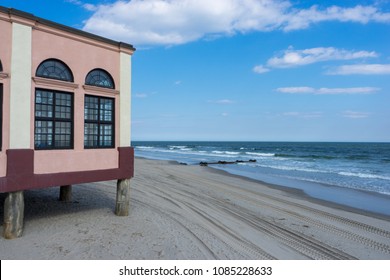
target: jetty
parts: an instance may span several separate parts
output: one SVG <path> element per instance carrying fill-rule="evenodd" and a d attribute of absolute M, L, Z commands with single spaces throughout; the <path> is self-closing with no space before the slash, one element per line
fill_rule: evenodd
<path fill-rule="evenodd" d="M 255 159 L 251 159 L 249 160 L 243 160 L 229 161 L 225 161 L 209 162 L 203 162 L 203 161 L 198 164 L 201 166 L 206 166 L 214 164 L 229 164 L 246 163 L 253 163 L 258 161 Z"/>

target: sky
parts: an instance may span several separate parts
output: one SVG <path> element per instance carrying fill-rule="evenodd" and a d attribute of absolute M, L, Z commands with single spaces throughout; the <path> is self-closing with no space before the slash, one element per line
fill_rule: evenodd
<path fill-rule="evenodd" d="M 132 140 L 227 141 L 331 141 L 390 142 L 390 0 L 322 1 L 300 0 L 139 0 L 126 1 L 100 0 L 0 0 L 0 5 L 19 9 L 43 18 L 106 37 L 131 44 L 137 49 L 132 58 Z"/>

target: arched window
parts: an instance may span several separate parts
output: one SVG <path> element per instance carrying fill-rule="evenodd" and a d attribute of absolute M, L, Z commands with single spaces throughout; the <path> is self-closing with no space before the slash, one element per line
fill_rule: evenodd
<path fill-rule="evenodd" d="M 59 149 L 73 149 L 73 144 L 74 110 L 73 93 L 60 91 L 51 89 L 45 89 L 35 88 L 35 117 L 34 140 L 34 145 L 36 150 Z M 47 59 L 40 64 L 36 71 L 36 76 L 39 77 L 69 82 L 74 82 L 73 75 L 69 67 L 64 63 L 57 59 Z"/>
<path fill-rule="evenodd" d="M 88 73 L 86 77 L 85 84 L 88 85 L 113 89 L 115 88 L 115 85 L 113 79 L 110 74 L 106 71 L 102 69 L 94 69 Z"/>
<path fill-rule="evenodd" d="M 4 71 L 3 70 L 3 68 L 1 60 L 0 61 L 0 72 Z"/>
<path fill-rule="evenodd" d="M 37 77 L 41 77 L 46 78 L 60 80 L 64 81 L 73 82 L 73 75 L 70 69 L 66 64 L 59 60 L 55 59 L 47 59 L 40 64 L 37 69 L 36 74 Z"/>

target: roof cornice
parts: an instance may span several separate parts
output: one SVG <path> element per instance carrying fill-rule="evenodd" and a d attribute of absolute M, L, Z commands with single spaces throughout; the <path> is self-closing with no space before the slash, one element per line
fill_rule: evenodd
<path fill-rule="evenodd" d="M 34 26 L 42 25 L 62 31 L 66 32 L 100 42 L 102 42 L 116 47 L 119 49 L 126 50 L 132 53 L 136 50 L 131 44 L 126 43 L 113 40 L 97 35 L 81 30 L 74 28 L 61 24 L 42 18 L 34 16 L 33 14 L 12 8 L 7 8 L 0 5 L 0 12 L 8 15 L 10 19 L 14 18 L 18 18 L 22 19 L 22 22 L 18 21 L 19 22 L 22 23 L 30 21 L 32 23 L 28 24 Z"/>

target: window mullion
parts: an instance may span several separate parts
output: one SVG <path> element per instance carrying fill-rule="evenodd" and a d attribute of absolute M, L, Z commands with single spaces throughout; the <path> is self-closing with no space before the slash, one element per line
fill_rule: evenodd
<path fill-rule="evenodd" d="M 106 97 L 94 96 L 90 95 L 86 95 L 85 100 L 85 111 L 85 131 L 86 133 L 84 137 L 85 148 L 110 148 L 114 147 L 114 134 L 113 136 L 114 128 L 114 107 L 112 106 L 114 103 L 114 99 Z M 112 116 L 111 120 L 105 120 L 106 113 Z M 89 112 L 90 109 L 93 110 L 93 117 Z M 111 128 L 109 132 L 108 126 Z"/>
<path fill-rule="evenodd" d="M 56 146 L 56 106 L 57 102 L 56 100 L 57 96 L 56 92 L 53 92 L 53 99 L 52 114 L 53 122 L 52 137 L 53 141 L 52 144 L 52 148 L 55 148 Z"/>
<path fill-rule="evenodd" d="M 101 147 L 101 138 L 100 121 L 100 110 L 101 102 L 101 98 L 98 98 L 98 102 L 97 119 L 98 138 L 97 145 L 99 147 Z"/>
<path fill-rule="evenodd" d="M 69 149 L 73 148 L 74 142 L 73 138 L 75 133 L 73 131 L 74 127 L 73 120 L 74 108 L 73 95 L 69 93 L 50 90 L 39 90 L 41 99 L 35 101 L 35 127 L 34 136 L 36 140 L 35 145 L 36 149 Z M 36 111 L 41 112 L 37 115 Z"/>

